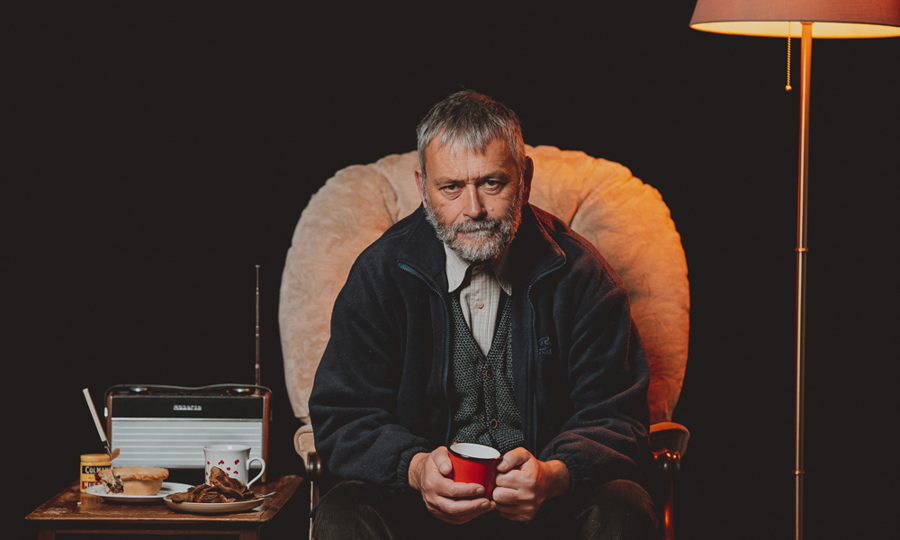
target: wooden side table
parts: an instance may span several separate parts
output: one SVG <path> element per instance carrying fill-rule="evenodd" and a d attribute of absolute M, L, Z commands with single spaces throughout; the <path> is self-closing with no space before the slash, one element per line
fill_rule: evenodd
<path fill-rule="evenodd" d="M 266 498 L 260 508 L 252 511 L 227 514 L 193 514 L 174 511 L 164 504 L 133 504 L 107 503 L 100 497 L 80 492 L 77 483 L 60 492 L 27 516 L 25 519 L 38 525 L 38 540 L 54 540 L 57 533 L 98 535 L 102 534 L 205 535 L 234 535 L 241 540 L 254 540 L 260 538 L 262 527 L 272 521 L 281 508 L 285 506 L 303 482 L 303 478 L 296 476 L 283 476 L 261 485 L 252 485 L 251 489 L 262 494 L 276 492 L 273 496 Z M 305 533 L 301 524 L 297 531 L 300 536 Z"/>

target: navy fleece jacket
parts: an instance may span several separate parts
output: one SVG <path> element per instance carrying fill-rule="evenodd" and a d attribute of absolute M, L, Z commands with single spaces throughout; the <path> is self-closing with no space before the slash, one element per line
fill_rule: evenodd
<path fill-rule="evenodd" d="M 618 478 L 640 480 L 640 469 L 647 456 L 647 391 L 650 373 L 646 354 L 630 315 L 627 293 L 621 281 L 592 245 L 552 215 L 526 204 L 522 212 L 522 223 L 511 246 L 508 260 L 513 272 L 512 329 L 515 398 L 520 413 L 527 450 L 543 461 L 560 460 L 570 469 L 570 489 Z M 396 224 L 359 256 L 334 306 L 329 343 L 319 366 L 309 404 L 317 448 L 329 470 L 339 478 L 363 480 L 395 490 L 409 489 L 408 470 L 413 455 L 452 443 L 448 439 L 451 414 L 448 396 L 449 344 L 449 299 L 443 248 L 421 207 Z"/>

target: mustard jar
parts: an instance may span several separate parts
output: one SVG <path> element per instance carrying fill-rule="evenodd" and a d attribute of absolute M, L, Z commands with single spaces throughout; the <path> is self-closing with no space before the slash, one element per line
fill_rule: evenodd
<path fill-rule="evenodd" d="M 80 491 L 84 493 L 88 487 L 101 484 L 97 479 L 96 475 L 101 471 L 111 467 L 110 457 L 106 454 L 101 454 L 84 454 L 80 456 Z"/>

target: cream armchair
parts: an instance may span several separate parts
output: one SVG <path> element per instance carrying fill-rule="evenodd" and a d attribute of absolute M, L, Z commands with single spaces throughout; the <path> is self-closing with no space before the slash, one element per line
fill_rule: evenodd
<path fill-rule="evenodd" d="M 689 435 L 685 428 L 670 421 L 679 396 L 687 360 L 689 320 L 689 291 L 685 255 L 669 211 L 658 192 L 633 176 L 625 166 L 577 152 L 541 146 L 525 150 L 536 164 L 530 203 L 558 216 L 595 245 L 622 278 L 629 292 L 633 316 L 651 361 L 651 381 L 648 402 L 651 414 L 651 445 L 661 469 L 670 477 L 676 475 Z M 313 480 L 321 471 L 309 418 L 308 400 L 317 366 L 328 341 L 332 306 L 358 254 L 392 225 L 415 210 L 420 203 L 413 172 L 418 162 L 416 152 L 387 156 L 372 164 L 352 166 L 338 172 L 315 194 L 299 220 L 288 252 L 281 285 L 279 315 L 286 383 L 294 412 L 303 424 L 294 437 L 296 450 L 303 458 Z M 671 496 L 663 510 L 663 521 L 671 534 Z"/>

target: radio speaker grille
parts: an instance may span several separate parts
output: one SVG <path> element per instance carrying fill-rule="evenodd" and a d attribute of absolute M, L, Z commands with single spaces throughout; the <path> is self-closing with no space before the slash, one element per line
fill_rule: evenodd
<path fill-rule="evenodd" d="M 263 422 L 242 420 L 237 421 L 217 420 L 161 419 L 111 418 L 111 447 L 120 449 L 120 454 L 116 459 L 116 467 L 139 466 L 153 466 L 169 468 L 205 468 L 203 446 L 215 444 L 228 444 L 245 445 L 251 447 L 250 456 L 264 458 L 263 452 L 264 430 Z"/>

